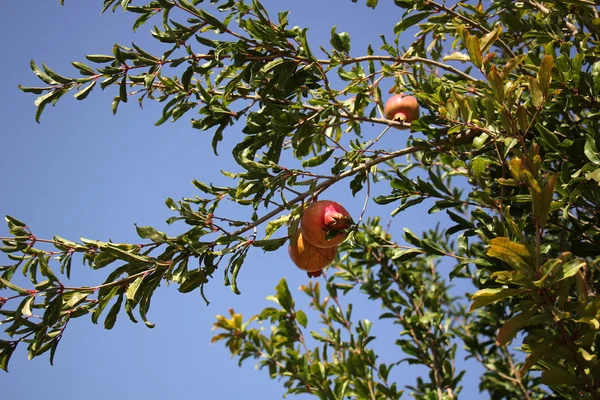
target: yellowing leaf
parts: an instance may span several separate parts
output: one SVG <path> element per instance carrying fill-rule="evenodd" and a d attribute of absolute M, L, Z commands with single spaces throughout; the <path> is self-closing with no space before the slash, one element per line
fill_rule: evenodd
<path fill-rule="evenodd" d="M 461 52 L 454 52 L 450 54 L 443 57 L 443 61 L 449 61 L 454 60 L 464 62 L 466 62 L 470 60 L 470 56 Z"/>
<path fill-rule="evenodd" d="M 471 312 L 477 309 L 492 303 L 523 293 L 526 289 L 518 289 L 496 288 L 489 288 L 485 289 L 482 289 L 475 293 L 471 298 L 474 301 L 471 306 L 469 312 Z"/>
<path fill-rule="evenodd" d="M 553 56 L 549 55 L 545 55 L 541 63 L 538 73 L 537 77 L 541 88 L 545 96 L 549 93 L 548 92 L 552 78 L 552 71 L 554 64 L 554 60 Z"/>
<path fill-rule="evenodd" d="M 499 103 L 503 103 L 504 99 L 504 81 L 494 65 L 492 65 L 488 74 L 488 80 L 493 93 L 495 98 Z"/>
<path fill-rule="evenodd" d="M 497 40 L 499 36 L 502 31 L 502 26 L 498 25 L 494 30 L 482 36 L 481 41 L 480 39 L 481 52 L 484 52 L 491 47 L 492 44 Z"/>
<path fill-rule="evenodd" d="M 529 89 L 532 103 L 534 107 L 539 108 L 543 105 L 544 101 L 544 94 L 540 85 L 539 81 L 533 77 L 529 77 Z"/>
<path fill-rule="evenodd" d="M 551 369 L 542 371 L 541 382 L 548 385 L 566 385 L 578 387 L 583 388 L 583 385 L 581 381 L 565 368 L 555 366 Z"/>
<path fill-rule="evenodd" d="M 502 346 L 510 342 L 516 335 L 521 328 L 527 325 L 531 318 L 535 314 L 535 310 L 525 312 L 521 313 L 515 315 L 506 322 L 500 329 L 497 335 L 496 342 L 497 346 Z"/>
<path fill-rule="evenodd" d="M 501 260 L 510 265 L 513 269 L 523 271 L 531 274 L 533 271 L 533 259 L 527 247 L 521 244 L 516 243 L 505 237 L 501 237 L 499 238 L 495 238 L 490 241 L 490 246 L 487 252 L 487 255 Z"/>
<path fill-rule="evenodd" d="M 468 35 L 466 39 L 466 46 L 469 53 L 470 58 L 473 63 L 477 68 L 481 69 L 482 65 L 482 52 L 480 44 L 479 38 L 473 35 Z"/>

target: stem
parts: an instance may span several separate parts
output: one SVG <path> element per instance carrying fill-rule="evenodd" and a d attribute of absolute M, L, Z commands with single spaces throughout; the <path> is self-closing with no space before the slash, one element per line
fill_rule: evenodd
<path fill-rule="evenodd" d="M 293 205 L 309 197 L 314 192 L 321 192 L 339 181 L 356 174 L 369 169 L 373 166 L 393 159 L 405 155 L 417 152 L 423 150 L 423 146 L 412 146 L 383 155 L 367 161 L 360 165 L 322 182 L 314 187 L 312 191 L 305 192 L 288 201 L 288 205 Z M 285 210 L 287 207 L 283 206 L 279 206 L 250 224 L 231 233 L 233 237 L 240 235 L 269 220 Z M 455 145 L 460 143 L 467 142 L 475 137 L 479 132 L 475 130 L 449 139 L 443 140 L 435 144 L 432 144 L 431 147 L 436 147 L 451 144 Z"/>
<path fill-rule="evenodd" d="M 600 394 L 595 389 L 589 376 L 585 373 L 586 366 L 581 364 L 577 350 L 569 334 L 564 325 L 563 321 L 558 321 L 557 323 L 563 340 L 567 345 L 576 364 L 576 369 L 578 370 L 580 377 L 588 392 L 594 400 L 600 400 Z"/>
<path fill-rule="evenodd" d="M 367 208 L 368 203 L 370 196 L 371 190 L 370 175 L 369 171 L 366 171 L 367 190 L 362 210 L 358 220 L 357 225 L 359 225 L 362 221 Z"/>
<path fill-rule="evenodd" d="M 350 57 L 340 60 L 342 65 L 346 65 L 354 63 L 373 61 L 382 61 L 393 62 L 399 64 L 424 64 L 434 66 L 452 73 L 470 81 L 476 82 L 480 82 L 480 80 L 450 65 L 430 59 L 419 57 L 401 57 L 378 55 L 367 55 L 369 56 Z M 243 59 L 249 61 L 269 61 L 281 58 L 290 57 L 288 53 L 279 52 L 279 53 L 257 56 L 245 55 Z M 217 57 L 213 54 L 197 54 L 187 57 L 188 59 L 201 60 L 212 60 Z M 288 59 L 307 64 L 313 64 L 315 60 L 296 56 Z M 320 59 L 315 61 L 321 65 L 328 65 L 333 62 L 328 59 Z M 218 59 L 223 59 L 232 58 L 232 55 L 220 55 Z M 174 60 L 165 60 L 162 65 L 174 62 Z M 143 66 L 134 66 L 130 68 L 143 68 Z"/>
<path fill-rule="evenodd" d="M 538 272 L 540 272 L 539 270 L 541 266 L 541 237 L 542 231 L 540 227 L 539 226 L 539 221 L 536 220 L 534 225 L 535 225 L 536 236 L 535 241 L 536 239 L 536 266 L 538 270 Z"/>
<path fill-rule="evenodd" d="M 506 346 L 502 346 L 501 349 L 508 362 L 511 373 L 514 377 L 509 379 L 516 383 L 519 387 L 523 393 L 525 400 L 531 400 L 531 399 L 526 388 L 523 384 L 521 379 L 520 379 L 516 368 L 513 361 L 512 356 L 506 348 Z M 501 374 L 498 370 L 497 373 Z"/>

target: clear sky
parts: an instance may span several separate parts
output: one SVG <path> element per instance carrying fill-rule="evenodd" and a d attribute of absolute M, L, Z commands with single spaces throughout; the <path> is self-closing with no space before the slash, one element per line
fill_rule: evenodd
<path fill-rule="evenodd" d="M 116 92 L 96 90 L 82 103 L 66 95 L 56 107 L 47 107 L 40 124 L 34 123 L 34 95 L 21 93 L 16 85 L 35 86 L 39 84 L 29 68 L 29 60 L 42 61 L 64 75 L 78 75 L 69 62 L 84 61 L 85 54 L 109 54 L 114 43 L 128 45 L 132 42 L 159 54 L 165 49 L 157 46 L 148 33 L 153 24 L 145 25 L 134 35 L 130 29 L 135 15 L 118 13 L 100 16 L 102 0 L 68 1 L 62 8 L 57 1 L 9 2 L 2 7 L 0 82 L 0 168 L 3 183 L 0 189 L 0 214 L 10 214 L 26 222 L 38 237 L 49 238 L 56 234 L 75 240 L 81 237 L 122 242 L 139 242 L 133 224 L 150 225 L 173 234 L 181 232 L 183 226 L 168 227 L 164 221 L 173 214 L 163 205 L 167 196 L 177 199 L 197 194 L 190 181 L 227 183 L 218 170 L 233 170 L 237 167 L 227 157 L 227 143 L 223 143 L 222 157 L 214 157 L 210 148 L 211 134 L 192 129 L 188 119 L 155 127 L 161 107 L 148 101 L 142 111 L 135 102 L 121 105 L 117 116 L 111 115 L 110 104 Z M 302 294 L 295 289 L 308 281 L 306 274 L 294 268 L 284 247 L 275 253 L 252 252 L 238 279 L 243 295 L 237 296 L 217 278 L 206 288 L 211 304 L 207 307 L 197 292 L 182 295 L 173 287 L 161 287 L 154 296 L 149 318 L 157 326 L 152 331 L 121 314 L 114 329 L 108 332 L 85 317 L 72 321 L 58 349 L 53 368 L 45 355 L 28 362 L 24 346 L 12 356 L 9 374 L 0 372 L 0 398 L 26 400 L 44 398 L 128 399 L 203 398 L 237 399 L 242 398 L 281 399 L 282 385 L 269 379 L 266 371 L 256 371 L 251 360 L 240 369 L 222 344 L 210 345 L 212 323 L 216 314 L 226 314 L 229 307 L 250 317 L 271 304 L 264 298 L 273 293 L 274 286 L 284 276 L 301 304 Z M 380 32 L 390 36 L 402 13 L 388 1 L 371 11 L 361 0 L 356 5 L 349 0 L 264 0 L 268 12 L 291 9 L 291 25 L 308 26 L 313 50 L 320 44 L 328 47 L 330 27 L 351 33 L 353 55 L 365 54 L 368 42 L 378 48 Z M 440 216 L 426 214 L 427 204 L 417 210 L 396 217 L 392 226 L 397 235 L 405 225 L 418 233 L 433 225 Z M 399 334 L 399 327 L 375 321 L 378 339 L 374 345 L 389 360 L 402 358 L 398 347 L 392 344 Z M 352 199 L 344 182 L 327 192 L 326 198 L 339 199 L 356 216 L 362 208 L 363 194 Z M 87 285 L 101 284 L 107 274 L 73 263 L 73 282 Z M 424 370 L 403 364 L 391 373 L 401 386 L 414 383 L 415 374 Z M 380 307 L 354 296 L 356 316 L 376 320 Z M 463 383 L 465 399 L 477 397 L 476 372 L 470 372 Z M 390 209 L 371 204 L 367 215 L 389 215 Z M 386 145 L 404 147 L 404 139 L 396 137 Z M 0 236 L 8 234 L 2 225 Z M 389 190 L 383 182 L 380 191 Z"/>

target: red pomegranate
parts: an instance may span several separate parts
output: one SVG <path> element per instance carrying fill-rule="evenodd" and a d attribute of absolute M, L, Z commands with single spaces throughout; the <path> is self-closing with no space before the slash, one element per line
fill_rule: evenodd
<path fill-rule="evenodd" d="M 385 118 L 391 120 L 409 123 L 419 118 L 419 106 L 417 100 L 414 96 L 406 96 L 402 94 L 397 94 L 388 99 L 385 105 L 384 112 Z M 407 127 L 396 127 L 399 129 L 407 129 Z"/>
<path fill-rule="evenodd" d="M 351 226 L 353 222 L 347 210 L 340 204 L 334 201 L 326 200 L 320 200 L 308 206 L 304 211 L 301 220 L 301 224 L 300 228 L 306 240 L 315 247 L 322 248 L 330 248 L 335 247 L 345 240 L 347 235 L 345 230 Z"/>

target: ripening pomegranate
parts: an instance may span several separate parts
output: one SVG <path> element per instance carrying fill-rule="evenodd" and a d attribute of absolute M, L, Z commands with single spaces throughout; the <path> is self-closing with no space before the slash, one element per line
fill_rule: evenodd
<path fill-rule="evenodd" d="M 302 231 L 298 230 L 296 234 L 292 239 L 288 248 L 289 256 L 299 269 L 307 271 L 309 277 L 317 277 L 321 275 L 321 270 L 331 263 L 335 259 L 337 252 L 337 247 L 325 248 L 317 248 L 306 241 Z"/>
<path fill-rule="evenodd" d="M 417 100 L 414 96 L 406 96 L 402 94 L 397 94 L 389 98 L 384 107 L 384 114 L 386 119 L 409 123 L 419 118 L 419 106 Z M 407 129 L 407 127 L 396 127 L 399 129 Z"/>
<path fill-rule="evenodd" d="M 309 205 L 304 211 L 301 219 L 301 223 L 300 227 L 305 238 L 311 245 L 321 248 L 329 248 L 336 247 L 345 240 L 346 236 L 345 230 L 353 224 L 353 222 L 348 212 L 343 206 L 336 202 L 328 200 L 320 200 Z"/>

